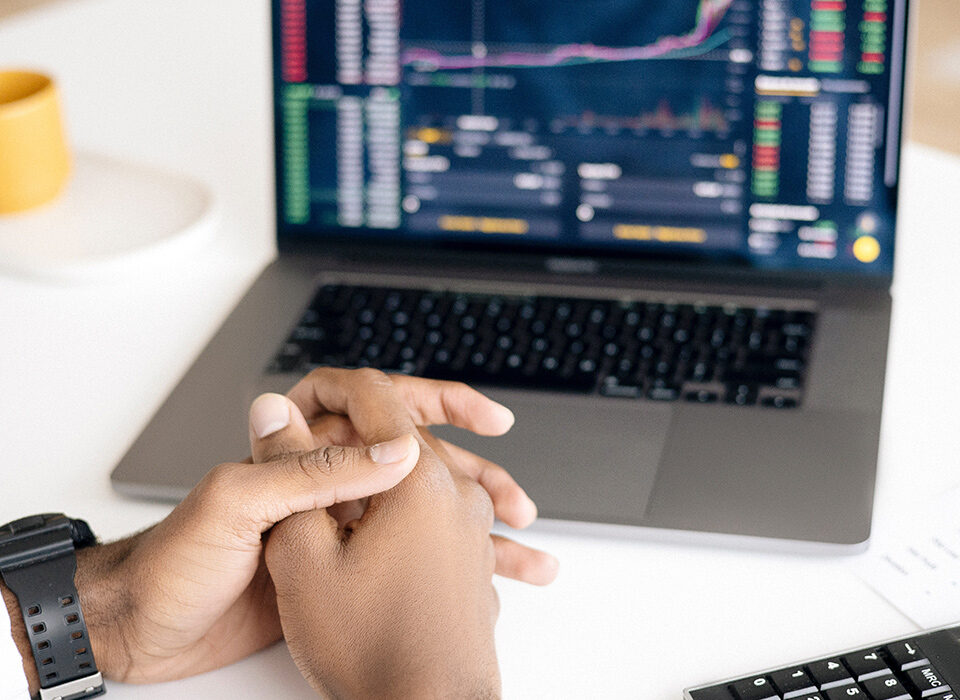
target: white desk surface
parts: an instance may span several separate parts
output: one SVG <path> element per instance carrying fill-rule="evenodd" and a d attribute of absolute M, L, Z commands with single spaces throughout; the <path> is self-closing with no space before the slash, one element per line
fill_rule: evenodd
<path fill-rule="evenodd" d="M 260 0 L 73 0 L 0 23 L 0 66 L 33 66 L 55 73 L 62 86 L 73 145 L 184 172 L 211 185 L 224 208 L 219 226 L 201 245 L 166 252 L 113 277 L 75 285 L 0 276 L 0 466 L 0 522 L 34 512 L 63 510 L 87 518 L 102 537 L 115 538 L 162 518 L 169 507 L 121 498 L 110 489 L 109 472 L 273 253 L 268 4 Z M 506 698 L 625 698 L 677 700 L 683 687 L 912 632 L 917 628 L 852 574 L 854 558 L 762 553 L 532 530 L 522 539 L 558 554 L 562 569 L 556 584 L 543 590 L 500 580 L 502 610 L 497 635 Z M 923 517 L 925 500 L 960 482 L 958 326 L 960 245 L 960 160 L 914 145 L 907 149 L 894 315 L 875 525 L 875 539 L 904 519 Z M 281 644 L 231 667 L 163 687 L 110 686 L 112 698 L 306 698 L 312 696 Z"/>

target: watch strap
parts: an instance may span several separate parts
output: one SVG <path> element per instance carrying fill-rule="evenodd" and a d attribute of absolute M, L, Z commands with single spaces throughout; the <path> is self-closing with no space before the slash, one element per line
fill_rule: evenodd
<path fill-rule="evenodd" d="M 98 696 L 105 692 L 101 674 L 97 670 L 75 583 L 76 559 L 71 530 L 64 527 L 40 532 L 15 553 L 8 553 L 0 562 L 0 574 L 9 589 L 16 595 L 39 678 L 41 700 L 74 700 Z"/>

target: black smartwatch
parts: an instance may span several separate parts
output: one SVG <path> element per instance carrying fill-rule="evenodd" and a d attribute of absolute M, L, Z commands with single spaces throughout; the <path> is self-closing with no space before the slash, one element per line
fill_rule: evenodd
<path fill-rule="evenodd" d="M 40 700 L 72 700 L 94 697 L 106 693 L 102 678 L 96 667 L 74 580 L 76 569 L 75 549 L 96 544 L 96 539 L 86 522 L 69 518 L 62 514 L 43 514 L 16 520 L 0 527 L 0 575 L 8 588 L 17 596 L 40 681 Z"/>

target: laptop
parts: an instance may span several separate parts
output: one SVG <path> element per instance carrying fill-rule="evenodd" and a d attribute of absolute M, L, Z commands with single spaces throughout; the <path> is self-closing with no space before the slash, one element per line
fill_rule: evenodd
<path fill-rule="evenodd" d="M 483 438 L 441 427 L 440 434 L 505 466 L 536 500 L 543 519 L 647 528 L 646 532 L 780 540 L 843 550 L 863 545 L 870 535 L 891 302 L 907 22 L 907 0 L 704 0 L 679 3 L 648 0 L 462 0 L 273 0 L 277 259 L 266 268 L 112 473 L 115 489 L 136 496 L 179 500 L 214 464 L 247 456 L 247 407 L 259 392 L 286 390 L 312 368 L 329 364 L 467 381 L 516 411 L 516 427 L 503 438 Z"/>

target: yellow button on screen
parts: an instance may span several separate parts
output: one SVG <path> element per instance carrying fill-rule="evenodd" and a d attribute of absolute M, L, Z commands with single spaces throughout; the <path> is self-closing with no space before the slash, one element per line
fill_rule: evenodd
<path fill-rule="evenodd" d="M 740 159 L 734 154 L 722 154 L 719 161 L 722 168 L 727 169 L 734 169 L 740 166 Z"/>
<path fill-rule="evenodd" d="M 853 246 L 853 253 L 857 260 L 863 263 L 872 263 L 880 256 L 880 244 L 873 236 L 862 236 L 856 240 Z"/>

